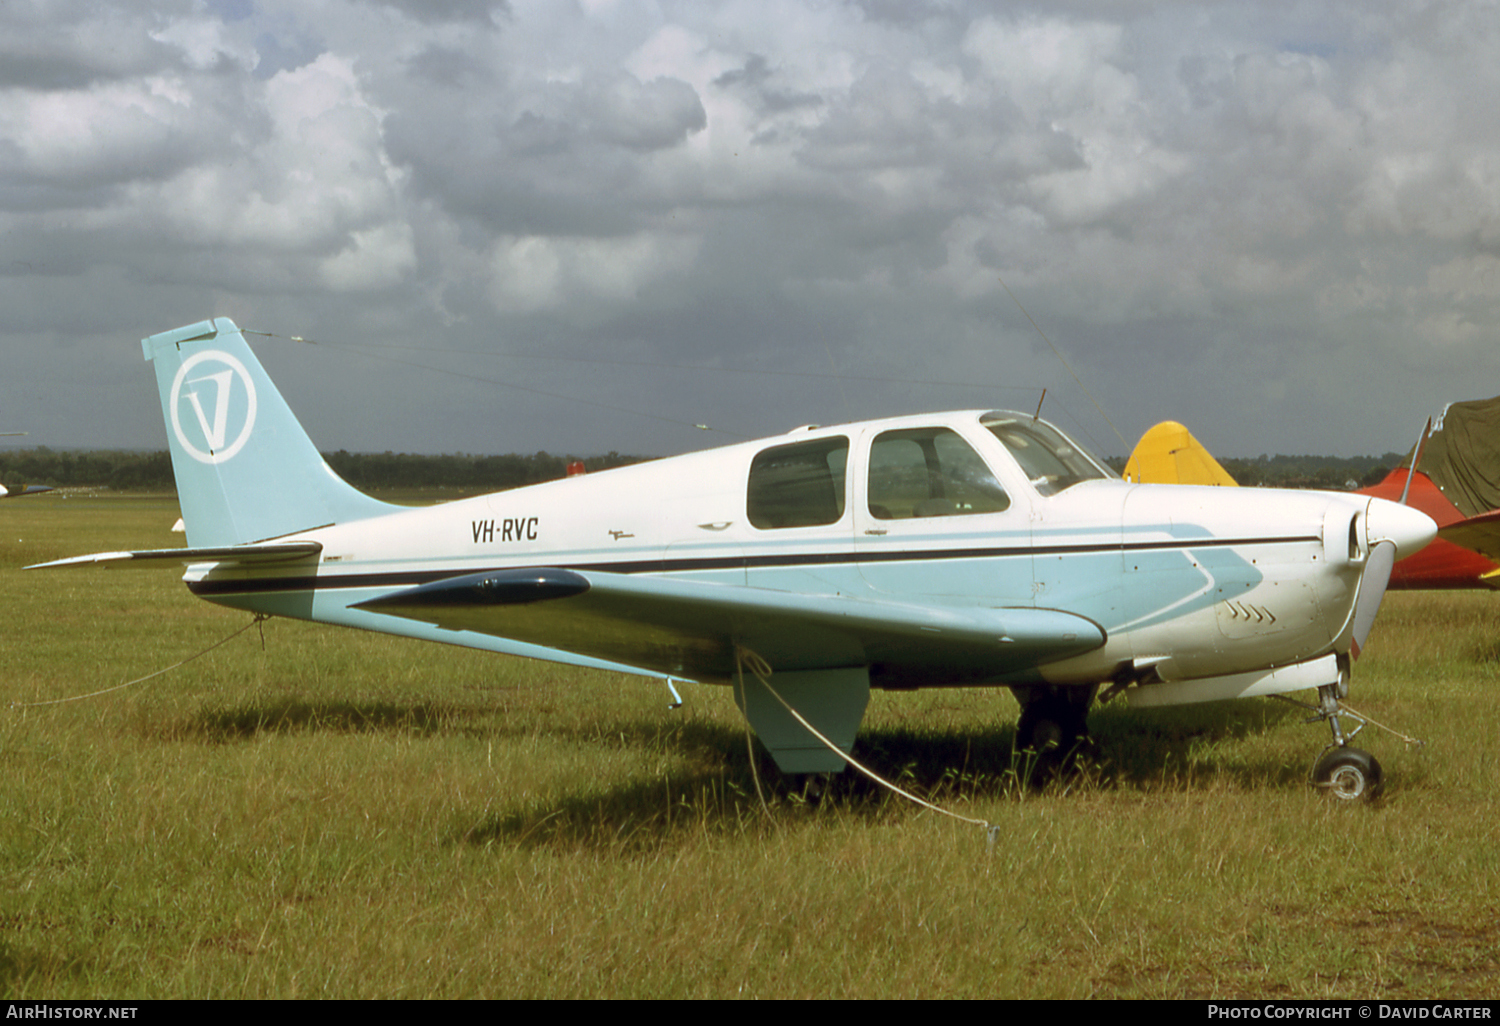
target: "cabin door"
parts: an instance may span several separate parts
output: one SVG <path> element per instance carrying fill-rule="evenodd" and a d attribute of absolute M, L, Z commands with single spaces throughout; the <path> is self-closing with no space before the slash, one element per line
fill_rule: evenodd
<path fill-rule="evenodd" d="M 861 576 L 871 589 L 897 596 L 941 596 L 993 606 L 1032 606 L 1033 584 L 1028 503 L 1014 500 L 971 444 L 950 427 L 935 426 L 873 431 L 861 453 L 854 494 L 854 543 Z"/>

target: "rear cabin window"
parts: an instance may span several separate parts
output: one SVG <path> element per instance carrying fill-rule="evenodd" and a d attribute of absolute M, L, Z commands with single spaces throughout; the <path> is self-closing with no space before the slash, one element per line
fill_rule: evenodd
<path fill-rule="evenodd" d="M 885 520 L 992 513 L 1007 510 L 1011 500 L 982 459 L 962 437 L 949 428 L 931 427 L 890 431 L 878 435 L 871 448 L 868 489 L 869 511 L 874 518 Z"/>
<path fill-rule="evenodd" d="M 755 457 L 750 468 L 747 501 L 749 523 L 759 529 L 776 529 L 833 524 L 842 518 L 845 505 L 845 473 L 848 459 L 849 439 L 840 436 L 764 450 Z"/>

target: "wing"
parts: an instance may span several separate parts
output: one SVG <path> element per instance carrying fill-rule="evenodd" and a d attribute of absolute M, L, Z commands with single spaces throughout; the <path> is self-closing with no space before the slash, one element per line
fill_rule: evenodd
<path fill-rule="evenodd" d="M 4 485 L 0 485 L 0 498 L 13 498 L 44 493 L 55 490 L 50 486 L 32 485 L 19 486 L 15 489 L 7 489 Z"/>
<path fill-rule="evenodd" d="M 142 567 L 158 566 L 165 562 L 186 565 L 216 561 L 227 566 L 260 564 L 316 557 L 322 550 L 321 542 L 272 543 L 210 548 L 190 548 L 105 552 L 67 558 L 30 566 L 25 569 L 40 569 L 90 565 Z"/>
<path fill-rule="evenodd" d="M 1028 675 L 1037 666 L 1098 648 L 1105 643 L 1105 631 L 1093 621 L 1068 613 L 1047 609 L 958 607 L 900 603 L 838 595 L 812 595 L 676 579 L 552 568 L 527 568 L 447 578 L 362 603 L 358 607 L 432 624 L 546 646 L 667 674 L 699 679 L 729 679 L 735 671 L 735 645 L 752 649 L 779 671 L 869 666 L 876 686 L 907 687 L 981 681 Z"/>
<path fill-rule="evenodd" d="M 1495 562 L 1500 562 L 1500 509 L 1490 511 L 1449 524 L 1439 529 L 1439 537 L 1462 547 L 1478 553 Z"/>

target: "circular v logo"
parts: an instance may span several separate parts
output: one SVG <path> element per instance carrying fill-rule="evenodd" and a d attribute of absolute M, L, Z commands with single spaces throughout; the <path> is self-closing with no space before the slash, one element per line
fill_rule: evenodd
<path fill-rule="evenodd" d="M 169 397 L 171 427 L 176 439 L 190 456 L 203 463 L 214 464 L 225 462 L 237 454 L 249 438 L 256 417 L 257 399 L 253 380 L 239 359 L 222 351 L 208 350 L 195 354 L 184 361 L 175 375 Z M 232 441 L 229 432 L 236 428 Z M 184 406 L 190 414 L 183 416 Z"/>

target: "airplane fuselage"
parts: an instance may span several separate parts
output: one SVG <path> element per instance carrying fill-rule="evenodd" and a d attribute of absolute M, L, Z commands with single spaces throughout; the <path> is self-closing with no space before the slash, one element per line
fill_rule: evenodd
<path fill-rule="evenodd" d="M 286 535 L 277 541 L 315 541 L 323 547 L 317 561 L 227 570 L 194 566 L 186 577 L 195 594 L 226 605 L 583 664 L 651 673 L 672 672 L 407 621 L 355 606 L 402 588 L 495 569 L 553 567 L 690 580 L 796 594 L 837 595 L 965 608 L 1061 610 L 1096 624 L 1106 640 L 1095 649 L 1018 673 L 906 676 L 872 669 L 871 685 L 893 687 L 1016 682 L 1091 683 L 1127 676 L 1168 682 L 1270 669 L 1347 651 L 1358 584 L 1367 550 L 1359 523 L 1371 500 L 1332 493 L 1128 484 L 1103 472 L 1054 491 L 985 422 L 1001 415 L 969 411 L 800 430 L 784 436 Z M 775 501 L 755 494 L 755 462 L 786 453 L 835 454 L 826 506 L 776 521 Z M 971 495 L 917 496 L 938 486 L 923 481 L 922 447 L 934 437 L 956 452 L 961 442 L 994 478 Z M 900 466 L 906 448 L 917 472 Z"/>

